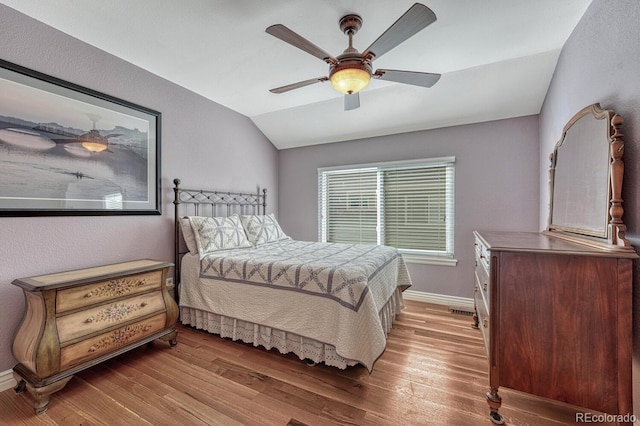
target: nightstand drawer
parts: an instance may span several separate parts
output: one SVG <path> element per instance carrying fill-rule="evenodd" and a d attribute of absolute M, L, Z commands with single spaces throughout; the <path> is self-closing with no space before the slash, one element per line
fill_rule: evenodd
<path fill-rule="evenodd" d="M 156 291 L 105 304 L 68 315 L 59 316 L 56 320 L 60 344 L 63 344 L 71 340 L 94 333 L 147 316 L 155 312 L 164 311 L 165 307 L 162 292 Z"/>
<path fill-rule="evenodd" d="M 166 325 L 166 313 L 163 313 L 146 319 L 97 336 L 66 347 L 61 348 L 60 357 L 60 369 L 63 370 L 73 366 L 115 351 L 122 347 L 126 346 L 164 329 Z"/>
<path fill-rule="evenodd" d="M 56 299 L 56 312 L 57 314 L 112 300 L 116 298 L 135 294 L 161 288 L 162 270 L 157 270 L 149 272 L 126 276 L 119 277 L 108 280 L 82 286 L 69 288 L 58 291 Z"/>

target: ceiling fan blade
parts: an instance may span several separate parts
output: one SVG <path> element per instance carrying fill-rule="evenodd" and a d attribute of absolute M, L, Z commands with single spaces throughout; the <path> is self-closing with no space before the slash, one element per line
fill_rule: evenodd
<path fill-rule="evenodd" d="M 288 92 L 288 91 L 303 87 L 320 82 L 329 81 L 328 77 L 319 77 L 287 85 L 272 89 L 270 89 L 270 92 L 277 94 Z"/>
<path fill-rule="evenodd" d="M 276 24 L 268 27 L 265 31 L 269 34 L 286 42 L 330 64 L 336 63 L 337 61 L 333 56 L 285 26 L 280 24 Z"/>
<path fill-rule="evenodd" d="M 378 69 L 373 75 L 373 77 L 382 80 L 392 81 L 407 84 L 425 87 L 432 87 L 441 78 L 441 74 L 406 71 L 382 69 Z"/>
<path fill-rule="evenodd" d="M 359 93 L 356 93 L 352 94 L 345 94 L 344 101 L 344 110 L 347 111 L 356 109 L 360 107 Z"/>
<path fill-rule="evenodd" d="M 362 55 L 364 57 L 371 56 L 374 58 L 378 58 L 390 50 L 402 43 L 432 23 L 437 19 L 435 13 L 427 7 L 419 3 L 416 3 L 410 8 L 375 41 L 366 49 Z"/>

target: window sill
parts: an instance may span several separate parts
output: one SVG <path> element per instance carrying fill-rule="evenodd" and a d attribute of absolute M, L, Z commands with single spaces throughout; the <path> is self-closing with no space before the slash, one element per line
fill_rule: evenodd
<path fill-rule="evenodd" d="M 402 256 L 406 263 L 413 264 L 423 264 L 445 266 L 457 266 L 458 260 L 453 258 L 449 258 L 417 254 L 413 253 L 402 253 L 401 251 Z"/>

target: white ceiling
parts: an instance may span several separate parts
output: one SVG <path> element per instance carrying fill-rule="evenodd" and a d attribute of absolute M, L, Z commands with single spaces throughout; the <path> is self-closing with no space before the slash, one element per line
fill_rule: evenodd
<path fill-rule="evenodd" d="M 375 80 L 360 94 L 361 107 L 352 111 L 343 111 L 343 97 L 327 83 L 319 83 L 282 94 L 271 94 L 269 89 L 329 74 L 326 63 L 266 33 L 265 28 L 273 24 L 283 24 L 336 57 L 348 46 L 348 40 L 338 27 L 338 20 L 347 13 L 358 13 L 363 19 L 363 26 L 354 38 L 354 47 L 362 52 L 413 4 L 413 0 L 86 0 L 0 0 L 0 2 L 62 31 L 249 117 L 279 149 L 463 124 L 539 113 L 561 48 L 592 0 L 422 0 L 439 17 L 436 22 L 374 62 L 374 69 L 381 68 L 438 73 L 443 76 L 432 89 Z"/>

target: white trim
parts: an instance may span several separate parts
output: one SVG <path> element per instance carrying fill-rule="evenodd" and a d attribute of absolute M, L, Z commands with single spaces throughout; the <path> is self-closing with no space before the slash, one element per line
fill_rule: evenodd
<path fill-rule="evenodd" d="M 0 392 L 10 389 L 14 388 L 17 384 L 13 376 L 13 372 L 12 370 L 8 370 L 0 373 Z"/>
<path fill-rule="evenodd" d="M 318 173 L 329 171 L 335 171 L 355 169 L 368 168 L 374 169 L 379 167 L 412 165 L 417 164 L 421 164 L 425 165 L 443 163 L 455 163 L 455 156 L 446 156 L 444 157 L 440 157 L 420 159 L 393 161 L 371 163 L 346 165 L 327 167 L 320 167 L 317 169 Z"/>
<path fill-rule="evenodd" d="M 474 309 L 474 302 L 473 298 L 468 298 L 453 296 L 410 290 L 403 291 L 403 298 L 408 300 L 417 301 L 442 305 L 464 308 Z"/>
<path fill-rule="evenodd" d="M 410 253 L 406 253 L 401 250 L 400 251 L 405 262 L 409 264 L 426 264 L 430 265 L 451 266 L 456 266 L 458 261 L 457 259 L 443 257 L 424 255 Z"/>

